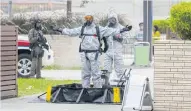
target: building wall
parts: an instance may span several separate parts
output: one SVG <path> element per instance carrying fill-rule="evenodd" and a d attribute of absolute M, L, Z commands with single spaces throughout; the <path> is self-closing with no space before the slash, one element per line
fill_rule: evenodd
<path fill-rule="evenodd" d="M 61 66 L 65 67 L 66 68 L 79 67 L 77 68 L 81 67 L 81 63 L 79 51 L 79 47 L 81 40 L 79 37 L 70 37 L 63 35 L 54 35 L 53 34 L 52 39 L 50 35 L 45 35 L 52 48 L 54 52 L 55 64 Z M 131 65 L 133 61 L 133 43 L 136 41 L 130 40 L 133 38 L 129 38 L 126 44 L 124 44 L 124 46 L 123 50 L 125 54 L 123 54 L 124 64 L 127 65 Z M 102 54 L 101 59 L 101 67 L 103 67 L 104 59 L 104 54 Z"/>
<path fill-rule="evenodd" d="M 51 46 L 53 51 L 54 51 L 55 64 L 60 66 L 67 67 L 79 67 L 81 66 L 80 61 L 79 49 L 79 45 L 81 40 L 77 37 L 68 37 L 63 35 L 57 36 L 58 35 L 53 35 L 53 40 L 50 36 L 46 36 L 48 41 L 49 42 Z"/>
<path fill-rule="evenodd" d="M 191 111 L 191 41 L 179 41 L 173 40 L 175 41 L 157 41 L 155 45 L 155 57 L 154 62 L 155 60 L 154 83 L 154 99 L 155 103 L 154 106 L 156 111 Z"/>

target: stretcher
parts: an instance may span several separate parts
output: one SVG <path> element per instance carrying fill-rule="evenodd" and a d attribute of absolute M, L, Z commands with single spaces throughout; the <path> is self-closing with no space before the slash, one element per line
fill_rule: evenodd
<path fill-rule="evenodd" d="M 106 70 L 102 70 L 102 74 L 103 86 L 102 88 L 93 88 L 93 84 L 90 88 L 82 88 L 82 85 L 80 84 L 76 84 L 76 83 L 64 85 L 50 86 L 47 88 L 47 92 L 44 93 L 37 97 L 40 99 L 43 95 L 47 94 L 46 95 L 46 100 L 47 102 L 56 103 L 88 103 L 113 104 L 122 104 L 124 90 L 125 86 L 124 85 L 125 81 L 127 81 L 128 77 L 124 80 L 122 80 L 124 77 L 129 75 L 131 70 L 131 68 L 128 73 L 127 75 L 126 73 L 126 69 L 123 75 L 120 79 L 121 80 L 116 81 L 117 83 L 117 85 L 110 85 L 104 80 L 107 79 L 106 73 L 108 72 Z"/>
<path fill-rule="evenodd" d="M 44 93 L 38 96 L 39 99 L 43 99 L 41 97 L 46 94 L 46 98 L 45 101 L 50 103 L 79 104 L 104 104 L 121 105 L 121 111 L 153 111 L 153 101 L 151 96 L 151 92 L 149 82 L 149 78 L 145 76 L 135 75 L 130 74 L 131 70 L 131 68 L 127 74 L 127 70 L 126 69 L 123 75 L 120 79 L 115 81 L 118 84 L 114 85 L 111 85 L 103 81 L 103 87 L 101 88 L 93 88 L 93 85 L 89 88 L 82 88 L 82 84 L 76 84 L 76 83 L 64 85 L 50 86 L 47 88 L 47 92 Z M 107 71 L 103 70 L 102 78 L 104 81 L 107 76 L 106 77 L 106 72 Z"/>

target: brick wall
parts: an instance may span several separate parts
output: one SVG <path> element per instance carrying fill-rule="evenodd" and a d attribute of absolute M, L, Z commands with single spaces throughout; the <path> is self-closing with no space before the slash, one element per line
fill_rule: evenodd
<path fill-rule="evenodd" d="M 154 105 L 155 111 L 191 111 L 191 41 L 179 41 L 173 40 L 175 41 L 157 41 L 155 45 L 155 57 L 154 62 L 155 60 L 154 89 L 154 99 L 155 103 Z"/>

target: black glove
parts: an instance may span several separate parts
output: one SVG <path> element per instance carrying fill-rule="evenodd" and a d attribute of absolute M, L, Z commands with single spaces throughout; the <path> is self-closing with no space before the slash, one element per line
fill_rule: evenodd
<path fill-rule="evenodd" d="M 45 43 L 43 47 L 48 50 L 49 50 L 49 46 L 46 44 Z"/>
<path fill-rule="evenodd" d="M 62 31 L 63 29 L 58 27 L 52 26 L 49 27 L 54 31 L 56 31 L 62 33 Z"/>
<path fill-rule="evenodd" d="M 130 31 L 132 28 L 132 26 L 128 26 L 128 25 L 119 32 L 122 33 L 126 31 Z"/>

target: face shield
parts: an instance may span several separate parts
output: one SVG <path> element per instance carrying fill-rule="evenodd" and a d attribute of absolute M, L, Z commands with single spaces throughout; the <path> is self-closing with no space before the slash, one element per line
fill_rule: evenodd
<path fill-rule="evenodd" d="M 115 26 L 117 22 L 115 17 L 112 17 L 108 19 L 109 25 L 109 27 L 111 27 Z"/>

